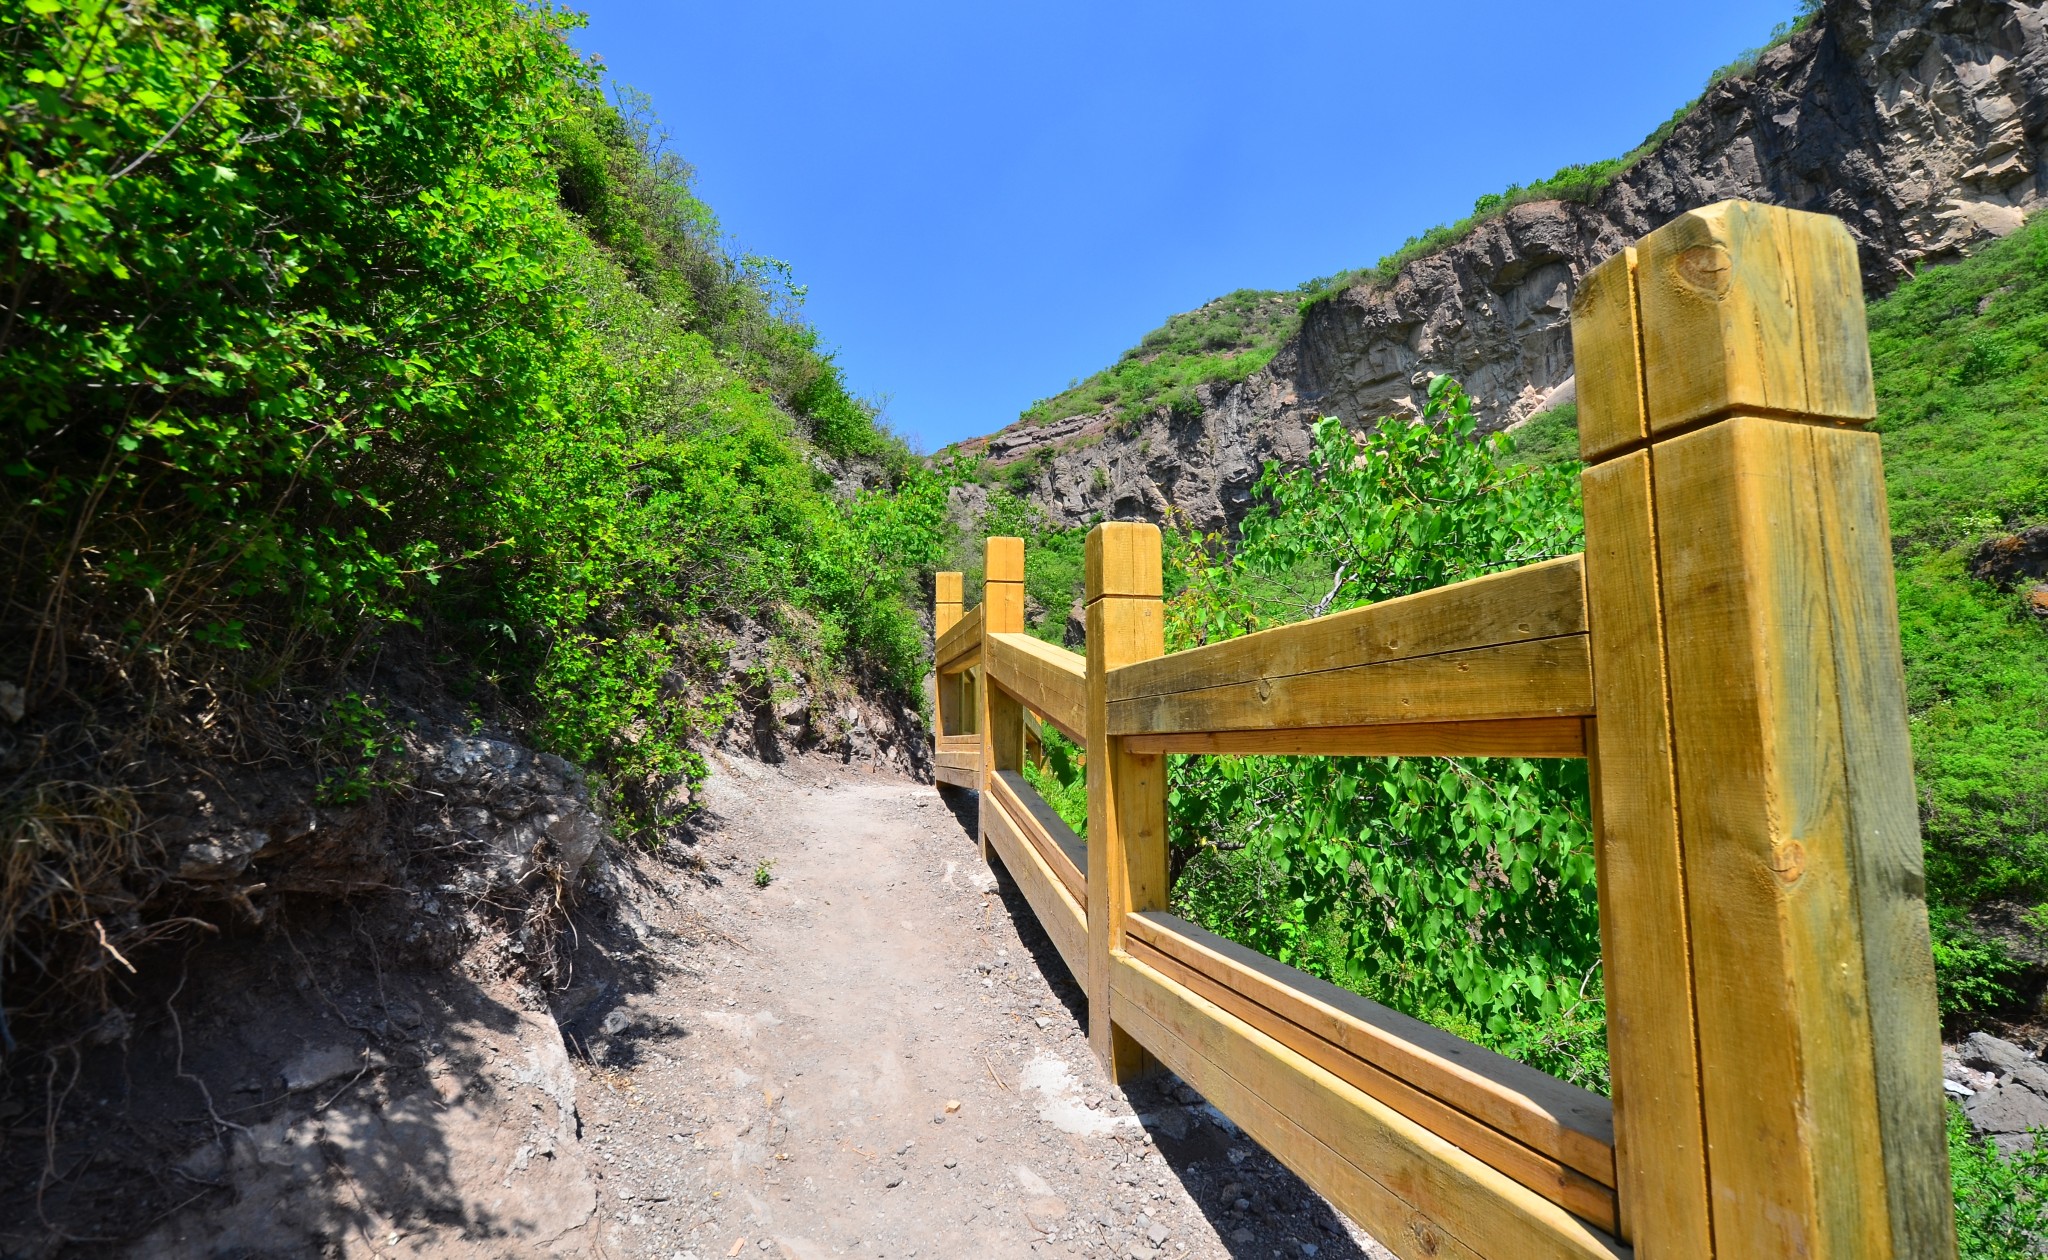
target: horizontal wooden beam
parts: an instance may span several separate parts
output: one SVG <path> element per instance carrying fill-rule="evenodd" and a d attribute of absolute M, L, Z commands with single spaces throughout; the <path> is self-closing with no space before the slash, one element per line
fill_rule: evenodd
<path fill-rule="evenodd" d="M 1085 744 L 1086 706 L 1085 658 L 1025 634 L 989 634 L 985 675 L 1078 744 Z"/>
<path fill-rule="evenodd" d="M 1438 723 L 1424 722 L 1271 730 L 1220 731 L 1126 736 L 1123 743 L 1129 751 L 1145 754 L 1173 753 L 1401 757 L 1427 756 L 1580 758 L 1585 756 L 1584 718 L 1567 717 Z"/>
<path fill-rule="evenodd" d="M 942 765 L 937 765 L 934 770 L 935 780 L 939 783 L 972 790 L 978 790 L 980 782 L 980 774 L 978 768 L 965 768 Z"/>
<path fill-rule="evenodd" d="M 934 656 L 934 670 L 941 674 L 955 672 L 971 667 L 977 660 L 966 659 L 972 654 L 978 657 L 982 642 L 985 611 L 983 605 L 978 605 L 937 638 Z"/>
<path fill-rule="evenodd" d="M 937 767 L 979 773 L 982 762 L 981 751 L 964 749 L 942 750 L 935 753 L 935 763 Z"/>
<path fill-rule="evenodd" d="M 1219 967 L 1186 937 L 1161 942 L 1158 923 L 1126 926 L 1130 954 L 1479 1159 L 1609 1234 L 1617 1231 L 1612 1144 L 1596 1145 L 1583 1133 L 1560 1133 L 1556 1118 L 1527 1101 L 1527 1092 L 1553 1093 L 1560 1082 L 1424 1025 L 1419 1038 L 1404 1037 L 1405 1027 L 1390 1026 L 1380 1018 L 1395 1013 L 1261 957 L 1275 976 L 1239 963 Z M 1337 1037 L 1347 1032 L 1383 1038 L 1380 1058 L 1427 1065 L 1410 1079 L 1346 1048 Z M 1458 1104 L 1475 1101 L 1487 1110 L 1509 1113 L 1518 1131 L 1544 1143 L 1544 1150 L 1472 1115 Z M 1606 1100 L 1567 1085 L 1577 1110 L 1607 1119 Z M 1474 1062 L 1500 1069 L 1503 1080 L 1481 1081 L 1484 1096 L 1467 1084 Z M 1574 1168 L 1558 1156 L 1558 1147 L 1571 1151 L 1588 1168 Z M 1332 1002 L 1306 992 L 1301 982 L 1315 984 Z M 1437 1051 L 1452 1048 L 1465 1062 L 1448 1059 Z M 1274 1010 L 1288 1007 L 1300 1022 Z"/>
<path fill-rule="evenodd" d="M 1587 628 L 1582 558 L 1574 555 L 1128 665 L 1110 672 L 1106 685 L 1110 702 L 1264 681 L 1584 632 Z"/>
<path fill-rule="evenodd" d="M 1077 901 L 1062 885 L 1059 877 L 1027 837 L 999 795 L 992 792 L 983 797 L 984 832 L 1075 979 L 1086 977 L 1087 926 L 1084 903 Z"/>
<path fill-rule="evenodd" d="M 1410 722 L 1440 723 L 1586 716 L 1594 712 L 1588 636 L 1576 634 L 1305 673 L 1272 676 L 1173 693 L 1138 696 L 1108 703 L 1108 731 L 1113 736 L 1383 725 Z"/>
<path fill-rule="evenodd" d="M 1610 1260 L 1633 1255 L 1624 1245 L 1129 953 L 1112 958 L 1111 1009 L 1114 1022 L 1295 1172 L 1400 1257 L 1412 1260 Z"/>
<path fill-rule="evenodd" d="M 1612 1104 L 1609 1100 L 1282 963 L 1168 913 L 1148 912 L 1126 918 L 1127 935 L 1209 976 L 1327 1042 L 1444 1101 L 1476 1119 L 1608 1185 L 1614 1184 Z"/>
<path fill-rule="evenodd" d="M 971 752 L 978 756 L 981 750 L 981 736 L 977 734 L 941 734 L 935 737 L 935 752 L 947 753 Z"/>
<path fill-rule="evenodd" d="M 1085 844 L 1017 771 L 997 770 L 990 778 L 989 791 L 1009 813 L 1011 820 L 1033 845 L 1078 903 L 1086 905 L 1085 879 L 1086 857 Z"/>

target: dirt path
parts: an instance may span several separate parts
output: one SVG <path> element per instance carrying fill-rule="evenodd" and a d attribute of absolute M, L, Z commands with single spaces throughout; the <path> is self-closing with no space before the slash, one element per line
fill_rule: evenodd
<path fill-rule="evenodd" d="M 702 877 L 649 867 L 637 905 L 666 976 L 614 1001 L 615 981 L 592 975 L 581 989 L 596 1020 L 564 1007 L 564 1030 L 588 1038 L 592 1061 L 578 1098 L 597 1191 L 595 1244 L 601 1255 L 709 1259 L 728 1256 L 1017 1257 L 1036 1255 L 1238 1257 L 1386 1255 L 1185 1088 L 1169 1078 L 1124 1092 L 1106 1085 L 1085 1045 L 1080 994 L 1015 890 L 981 864 L 968 796 L 958 817 L 930 786 L 817 762 L 773 767 L 734 761 L 711 781 Z"/>

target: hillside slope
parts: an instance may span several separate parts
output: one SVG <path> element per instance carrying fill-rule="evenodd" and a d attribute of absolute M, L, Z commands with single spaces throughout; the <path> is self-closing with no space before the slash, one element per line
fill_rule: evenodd
<path fill-rule="evenodd" d="M 1883 295 L 1917 264 L 1955 258 L 1975 244 L 2012 232 L 2048 193 L 2048 19 L 2033 0 L 1828 0 L 1806 27 L 1761 55 L 1752 71 L 1722 80 L 1670 126 L 1664 138 L 1617 174 L 1606 163 L 1553 181 L 1562 200 L 1485 199 L 1466 235 L 1410 257 L 1388 277 L 1368 276 L 1321 298 L 1315 281 L 1295 295 L 1236 294 L 1170 322 L 1113 368 L 990 437 L 960 444 L 958 454 L 985 457 L 985 471 L 1070 525 L 1100 517 L 1157 519 L 1170 503 L 1207 529 L 1236 521 L 1264 460 L 1296 465 L 1307 455 L 1307 425 L 1322 414 L 1359 422 L 1420 409 L 1420 392 L 1434 374 L 1452 373 L 1473 393 L 1484 428 L 1510 425 L 1564 394 L 1572 375 L 1568 309 L 1578 279 L 1612 252 L 1689 208 L 1736 196 L 1840 215 L 1860 242 L 1869 293 Z M 1278 344 L 1261 340 L 1276 300 L 1303 305 L 1301 319 Z M 1171 346 L 1181 347 L 1172 372 L 1149 367 Z"/>

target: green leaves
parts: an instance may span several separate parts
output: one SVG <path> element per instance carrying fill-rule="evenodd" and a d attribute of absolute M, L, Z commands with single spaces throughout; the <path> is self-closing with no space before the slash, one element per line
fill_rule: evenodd
<path fill-rule="evenodd" d="M 1173 843 L 1197 876 L 1179 886 L 1183 906 L 1220 932 L 1421 1016 L 1525 1055 L 1542 1067 L 1597 1086 L 1604 1082 L 1598 965 L 1598 922 L 1585 766 L 1573 761 L 1185 757 L 1169 762 Z M 1238 547 L 1170 527 L 1167 637 L 1173 650 L 1518 566 L 1579 549 L 1582 533 L 1575 475 L 1516 466 L 1507 439 L 1476 440 L 1469 401 L 1453 380 L 1439 377 L 1419 421 L 1388 420 L 1358 437 L 1334 420 L 1319 421 L 1309 463 L 1296 471 L 1268 465 Z M 1256 897 L 1233 885 L 1245 877 L 1264 888 Z"/>
<path fill-rule="evenodd" d="M 770 626 L 777 669 L 827 694 L 853 676 L 909 696 L 921 675 L 916 582 L 945 541 L 945 494 L 859 404 L 794 308 L 802 289 L 771 261 L 727 259 L 713 219 L 642 116 L 623 117 L 601 100 L 562 33 L 575 18 L 510 0 L 270 0 L 228 15 L 197 1 L 33 0 L 9 18 L 0 106 L 8 131 L 0 194 L 10 247 L 0 257 L 0 380 L 15 408 L 0 444 L 15 585 L 67 592 L 61 623 L 131 658 L 262 650 L 328 657 L 376 621 L 414 623 L 466 642 L 480 683 L 533 710 L 544 739 L 623 783 L 656 784 L 627 813 L 657 816 L 663 780 L 702 773 L 689 744 L 726 718 L 734 698 L 705 688 L 741 622 Z M 813 465 L 805 429 L 835 452 L 875 457 L 887 482 L 843 502 Z M 36 629 L 9 622 L 4 640 L 33 641 Z"/>

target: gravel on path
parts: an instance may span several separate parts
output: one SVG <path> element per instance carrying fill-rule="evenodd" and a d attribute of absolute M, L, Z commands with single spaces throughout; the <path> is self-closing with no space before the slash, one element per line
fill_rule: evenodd
<path fill-rule="evenodd" d="M 661 964 L 654 982 L 622 986 L 600 956 L 558 1007 L 566 1033 L 587 1055 L 578 1101 L 597 1186 L 596 1250 L 604 1256 L 694 1260 L 748 1256 L 1213 1258 L 1390 1257 L 1182 1083 L 1167 1075 L 1123 1090 L 1105 1082 L 1085 1042 L 1083 997 L 1008 878 L 984 865 L 974 834 L 974 798 L 828 761 L 804 759 L 775 766 L 724 760 L 709 783 L 695 871 L 650 858 L 638 863 L 626 920 Z"/>

